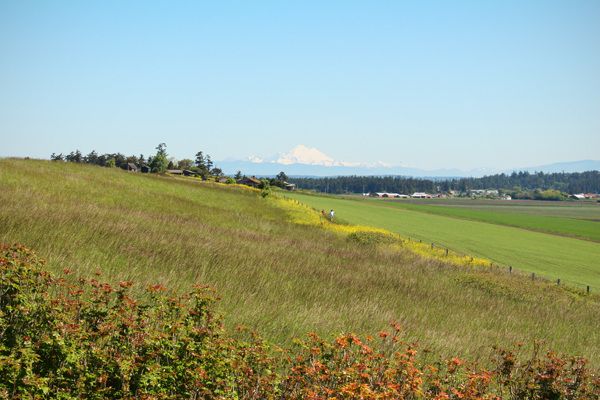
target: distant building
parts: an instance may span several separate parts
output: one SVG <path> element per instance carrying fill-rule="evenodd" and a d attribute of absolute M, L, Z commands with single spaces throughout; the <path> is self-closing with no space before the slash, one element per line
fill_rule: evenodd
<path fill-rule="evenodd" d="M 149 166 L 145 165 L 141 167 L 141 172 L 144 173 L 149 173 L 151 172 L 151 168 Z"/>
<path fill-rule="evenodd" d="M 410 196 L 402 194 L 395 193 L 381 192 L 376 192 L 376 193 L 378 197 L 387 198 L 409 198 Z"/>
<path fill-rule="evenodd" d="M 413 198 L 431 198 L 433 197 L 429 194 L 422 192 L 416 192 L 412 195 L 410 196 Z"/>
<path fill-rule="evenodd" d="M 183 175 L 183 171 L 180 169 L 170 169 L 172 170 L 167 170 L 168 173 L 174 175 Z"/>
<path fill-rule="evenodd" d="M 285 189 L 291 191 L 297 190 L 296 189 L 296 184 L 292 184 L 287 182 L 284 182 L 285 186 Z"/>
<path fill-rule="evenodd" d="M 128 171 L 134 172 L 138 172 L 138 169 L 136 165 L 132 163 L 127 163 L 125 167 L 123 168 L 126 169 Z"/>
<path fill-rule="evenodd" d="M 581 200 L 585 200 L 586 198 L 584 194 L 582 193 L 580 194 L 574 194 L 569 197 L 571 197 L 575 199 Z"/>
<path fill-rule="evenodd" d="M 183 170 L 183 175 L 186 176 L 197 176 L 197 175 L 194 171 L 188 170 Z"/>
<path fill-rule="evenodd" d="M 228 179 L 228 177 L 221 177 L 217 179 L 216 178 L 216 182 L 221 183 L 226 183 Z"/>
<path fill-rule="evenodd" d="M 238 184 L 254 187 L 257 187 L 260 182 L 256 177 L 252 176 L 254 177 L 245 177 L 241 179 L 236 182 Z"/>

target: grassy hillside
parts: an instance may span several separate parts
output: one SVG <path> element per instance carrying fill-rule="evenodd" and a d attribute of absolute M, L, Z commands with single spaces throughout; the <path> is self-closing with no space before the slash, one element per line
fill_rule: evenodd
<path fill-rule="evenodd" d="M 503 211 L 495 209 L 491 210 L 481 210 L 465 207 L 451 207 L 426 204 L 414 204 L 401 201 L 362 200 L 360 201 L 367 201 L 373 204 L 376 204 L 454 217 L 511 226 L 560 234 L 600 241 L 600 223 L 588 220 L 540 215 L 534 215 L 522 213 L 506 212 L 511 207 L 503 207 Z M 596 207 L 600 212 L 600 205 Z"/>
<path fill-rule="evenodd" d="M 158 284 L 184 292 L 194 283 L 214 285 L 223 297 L 221 306 L 230 313 L 227 320 L 230 325 L 242 324 L 257 330 L 282 346 L 312 330 L 325 337 L 341 332 L 374 333 L 387 329 L 391 320 L 401 323 L 405 341 L 416 341 L 438 353 L 486 361 L 494 343 L 509 347 L 515 341 L 530 343 L 535 339 L 547 340 L 556 351 L 583 354 L 597 364 L 600 360 L 598 321 L 600 310 L 598 300 L 559 289 L 554 286 L 418 257 L 403 250 L 350 243 L 344 236 L 317 226 L 295 224 L 307 210 L 276 199 L 262 199 L 256 191 L 247 188 L 182 180 L 90 166 L 29 160 L 2 159 L 0 165 L 0 242 L 25 244 L 35 249 L 57 273 L 69 268 L 72 278 L 95 276 L 97 270 L 108 282 L 135 281 L 133 293 L 142 296 L 146 284 Z"/>

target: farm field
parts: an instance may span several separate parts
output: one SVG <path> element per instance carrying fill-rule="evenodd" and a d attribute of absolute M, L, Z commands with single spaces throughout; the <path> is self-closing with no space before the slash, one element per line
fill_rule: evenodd
<path fill-rule="evenodd" d="M 597 262 L 600 252 L 600 243 L 530 231 L 523 229 L 418 212 L 403 208 L 383 207 L 363 201 L 356 201 L 340 197 L 326 196 L 316 196 L 300 193 L 290 193 L 286 195 L 316 209 L 335 210 L 337 218 L 345 222 L 373 226 L 429 243 L 433 243 L 467 255 L 472 255 L 488 259 L 494 263 L 537 274 L 552 280 L 560 279 L 580 287 L 589 285 L 600 292 L 600 266 Z"/>
<path fill-rule="evenodd" d="M 504 213 L 512 213 L 543 216 L 571 218 L 594 221 L 600 221 L 600 204 L 596 201 L 576 201 L 561 202 L 547 201 L 525 200 L 516 200 L 506 201 L 482 199 L 473 200 L 467 199 L 410 199 L 406 200 L 388 199 L 379 199 L 385 202 L 400 202 L 419 205 L 432 205 L 453 208 L 462 208 L 474 210 L 503 212 Z M 357 198 L 363 198 L 361 195 Z"/>
<path fill-rule="evenodd" d="M 558 214 L 563 209 L 572 207 L 547 207 L 538 214 L 526 213 L 522 208 L 534 209 L 539 207 L 521 206 L 521 212 L 508 212 L 503 210 L 512 208 L 506 205 L 500 209 L 496 206 L 487 207 L 487 209 L 477 208 L 471 208 L 468 204 L 457 206 L 446 206 L 427 204 L 421 204 L 399 200 L 361 199 L 360 201 L 417 211 L 460 218 L 493 223 L 566 235 L 600 241 L 600 222 L 572 218 L 548 216 L 541 213 L 551 214 L 551 210 L 556 210 Z M 591 216 L 592 212 L 586 210 L 586 215 Z M 596 211 L 595 206 L 586 208 Z M 600 205 L 596 208 L 600 211 Z M 474 201 L 465 201 L 465 203 Z"/>
<path fill-rule="evenodd" d="M 160 285 L 186 294 L 194 283 L 210 285 L 218 289 L 220 309 L 227 313 L 227 328 L 244 325 L 257 330 L 271 342 L 284 347 L 291 347 L 291 339 L 313 331 L 326 339 L 342 332 L 374 335 L 389 328 L 391 320 L 402 324 L 402 339 L 431 349 L 433 359 L 440 355 L 487 362 L 494 344 L 507 348 L 516 342 L 524 342 L 529 349 L 534 340 L 546 340 L 557 353 L 581 354 L 600 366 L 600 333 L 596 322 L 600 319 L 600 303 L 597 295 L 588 296 L 541 282 L 421 257 L 404 250 L 349 242 L 346 237 L 317 225 L 301 225 L 293 222 L 313 212 L 294 203 L 271 196 L 263 200 L 257 190 L 233 185 L 223 185 L 77 164 L 0 158 L 0 242 L 26 244 L 48 261 L 48 268 L 60 278 L 69 269 L 68 279 L 99 279 L 116 286 L 122 281 L 133 281 L 131 296 L 145 298 L 147 284 Z M 385 208 L 399 213 L 438 218 L 443 217 Z M 484 225 L 475 221 L 455 221 Z M 585 245 L 595 243 L 576 240 Z M 339 216 L 346 218 L 340 207 Z"/>

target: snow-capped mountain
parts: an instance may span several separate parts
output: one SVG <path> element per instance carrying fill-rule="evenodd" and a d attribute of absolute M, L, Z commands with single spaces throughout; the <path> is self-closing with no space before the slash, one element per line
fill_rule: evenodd
<path fill-rule="evenodd" d="M 310 149 L 302 145 L 298 145 L 288 153 L 280 152 L 274 156 L 269 158 L 260 158 L 252 155 L 242 161 L 257 163 L 274 163 L 286 165 L 298 164 L 333 167 L 365 167 L 369 168 L 384 167 L 392 167 L 392 165 L 387 163 L 379 162 L 371 164 L 355 162 L 347 162 L 336 160 L 327 156 L 315 148 Z"/>
<path fill-rule="evenodd" d="M 266 176 L 274 176 L 282 170 L 289 176 L 347 176 L 351 175 L 364 176 L 379 175 L 377 176 L 391 175 L 408 176 L 425 178 L 478 177 L 500 173 L 510 174 L 514 171 L 528 171 L 532 173 L 536 171 L 553 172 L 580 172 L 594 170 L 600 170 L 600 161 L 590 160 L 553 164 L 535 167 L 505 170 L 499 170 L 491 168 L 481 168 L 465 171 L 454 168 L 431 170 L 404 165 L 393 165 L 381 162 L 377 162 L 373 164 L 335 160 L 314 148 L 310 149 L 299 144 L 289 152 L 280 152 L 273 157 L 265 158 L 250 156 L 242 160 L 238 160 L 231 158 L 214 163 L 227 174 L 235 174 L 238 170 L 247 175 Z"/>

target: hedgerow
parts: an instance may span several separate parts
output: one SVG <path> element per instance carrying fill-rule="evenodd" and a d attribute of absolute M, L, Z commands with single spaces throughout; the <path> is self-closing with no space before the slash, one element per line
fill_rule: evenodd
<path fill-rule="evenodd" d="M 218 298 L 211 287 L 195 285 L 188 294 L 178 295 L 158 286 L 148 286 L 148 300 L 133 300 L 127 293 L 133 282 L 121 282 L 116 288 L 100 282 L 99 277 L 75 282 L 67 276 L 58 278 L 44 270 L 45 260 L 37 258 L 32 250 L 20 245 L 0 246 L 0 398 L 13 399 L 355 399 L 599 399 L 600 381 L 583 357 L 559 356 L 549 350 L 543 351 L 544 343 L 535 343 L 533 356 L 524 360 L 519 359 L 521 344 L 510 350 L 495 348 L 491 362 L 486 366 L 454 358 L 442 359 L 431 365 L 419 361 L 419 345 L 406 343 L 400 337 L 401 327 L 392 321 L 390 331 L 366 337 L 342 333 L 329 342 L 312 333 L 304 340 L 296 339 L 291 349 L 284 350 L 270 344 L 256 332 L 240 326 L 232 332 L 225 330 L 223 317 L 216 308 Z"/>

